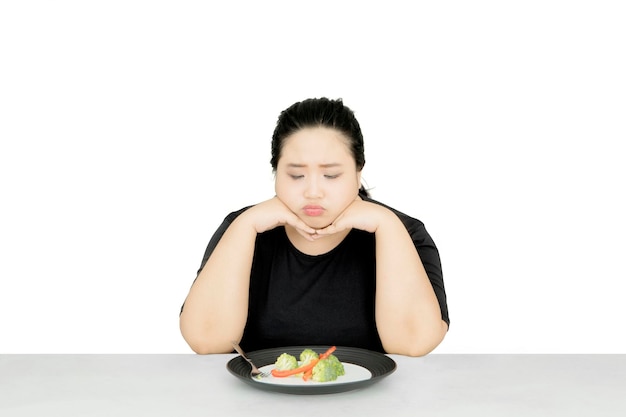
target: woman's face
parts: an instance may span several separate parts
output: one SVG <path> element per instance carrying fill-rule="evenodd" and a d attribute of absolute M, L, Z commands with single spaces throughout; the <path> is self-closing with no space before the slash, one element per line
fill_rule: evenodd
<path fill-rule="evenodd" d="M 356 170 L 356 164 L 348 146 L 348 139 L 340 132 L 334 129 L 322 127 L 301 129 L 285 139 L 276 171 L 275 188 L 277 197 L 292 211 L 310 227 L 320 229 L 329 225 L 357 198 L 360 185 L 361 172 Z"/>

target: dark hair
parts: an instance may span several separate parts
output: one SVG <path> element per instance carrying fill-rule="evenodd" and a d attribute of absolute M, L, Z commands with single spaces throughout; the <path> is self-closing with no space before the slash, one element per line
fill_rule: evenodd
<path fill-rule="evenodd" d="M 365 162 L 363 136 L 358 122 L 352 110 L 343 104 L 341 99 L 333 100 L 326 98 L 314 98 L 295 103 L 280 113 L 272 138 L 272 156 L 270 162 L 272 167 L 275 172 L 281 155 L 285 139 L 294 133 L 302 129 L 312 127 L 325 127 L 334 129 L 342 133 L 349 140 L 349 147 L 355 161 L 357 172 L 363 169 Z M 362 185 L 358 194 L 364 197 L 370 197 L 368 192 Z"/>

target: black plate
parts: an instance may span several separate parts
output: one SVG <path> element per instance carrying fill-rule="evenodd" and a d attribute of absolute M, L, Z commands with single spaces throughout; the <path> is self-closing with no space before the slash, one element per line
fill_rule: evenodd
<path fill-rule="evenodd" d="M 227 364 L 227 369 L 234 375 L 244 382 L 249 384 L 258 389 L 289 394 L 327 394 L 344 392 L 362 388 L 375 383 L 394 372 L 397 364 L 389 357 L 381 353 L 352 347 L 337 347 L 334 354 L 341 362 L 354 364 L 367 369 L 371 374 L 371 378 L 343 383 L 336 381 L 332 383 L 314 383 L 302 385 L 288 385 L 267 383 L 253 380 L 250 376 L 251 366 L 240 356 L 231 359 Z M 250 352 L 245 354 L 260 368 L 275 363 L 278 356 L 284 352 L 298 357 L 305 348 L 310 348 L 319 353 L 326 351 L 330 346 L 293 346 L 287 347 L 267 349 Z"/>

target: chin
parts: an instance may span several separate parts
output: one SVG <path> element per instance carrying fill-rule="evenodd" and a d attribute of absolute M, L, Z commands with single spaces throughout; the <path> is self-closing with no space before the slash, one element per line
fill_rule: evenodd
<path fill-rule="evenodd" d="M 317 230 L 325 228 L 333 223 L 332 222 L 332 221 L 326 218 L 305 218 L 307 219 L 302 219 L 306 225 L 307 224 L 310 227 Z"/>

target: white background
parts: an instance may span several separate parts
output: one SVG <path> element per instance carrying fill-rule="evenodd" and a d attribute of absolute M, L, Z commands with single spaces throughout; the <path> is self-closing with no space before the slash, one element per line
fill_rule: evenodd
<path fill-rule="evenodd" d="M 625 222 L 626 57 L 626 13 L 621 1 L 443 1 L 439 2 L 361 1 L 123 1 L 3 1 L 0 6 L 0 353 L 190 353 L 178 330 L 178 314 L 212 233 L 228 212 L 273 196 L 269 140 L 280 110 L 307 97 L 340 98 L 357 113 L 365 136 L 367 161 L 363 175 L 374 197 L 424 221 L 441 251 L 451 319 L 450 332 L 436 353 L 626 353 L 624 282 Z"/>

